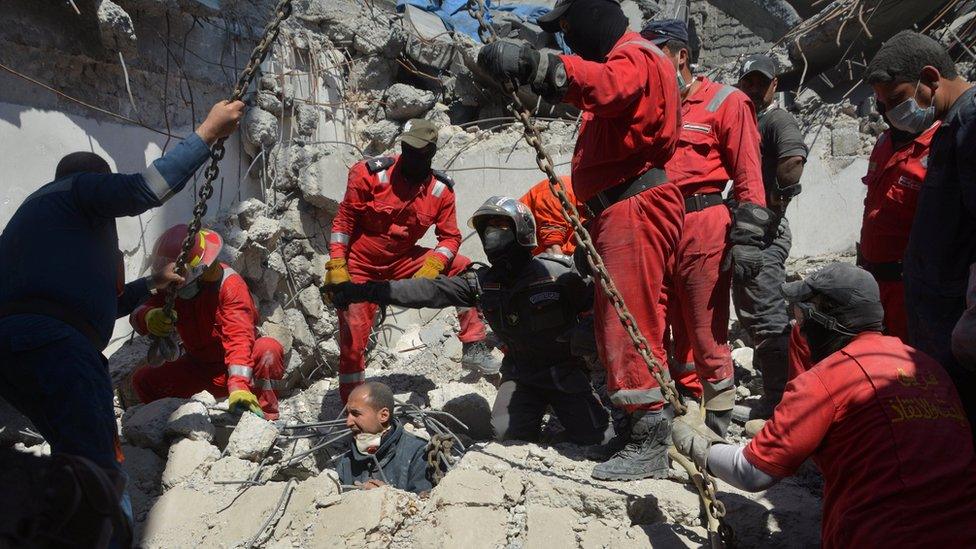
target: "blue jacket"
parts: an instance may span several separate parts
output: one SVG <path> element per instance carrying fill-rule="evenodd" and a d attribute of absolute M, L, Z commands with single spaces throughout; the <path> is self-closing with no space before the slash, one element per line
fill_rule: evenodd
<path fill-rule="evenodd" d="M 135 216 L 162 204 L 182 189 L 192 175 L 209 157 L 209 147 L 194 133 L 139 174 L 105 174 L 83 173 L 70 175 L 47 184 L 28 196 L 12 217 L 0 237 L 0 305 L 27 300 L 42 300 L 64 308 L 87 323 L 97 338 L 92 342 L 104 349 L 110 339 L 116 319 L 129 313 L 148 296 L 147 280 L 141 279 L 124 286 L 123 256 L 119 250 L 115 217 Z"/>
<path fill-rule="evenodd" d="M 353 440 L 350 450 L 339 459 L 336 468 L 340 481 L 344 485 L 352 485 L 356 482 L 365 482 L 371 479 L 383 480 L 398 489 L 418 493 L 432 489 L 426 457 L 428 442 L 404 431 L 402 424 L 394 418 L 391 422 L 391 428 L 383 437 L 379 448 L 374 455 L 376 462 L 369 456 L 359 452 Z M 382 476 L 377 470 L 377 461 L 382 469 Z"/>

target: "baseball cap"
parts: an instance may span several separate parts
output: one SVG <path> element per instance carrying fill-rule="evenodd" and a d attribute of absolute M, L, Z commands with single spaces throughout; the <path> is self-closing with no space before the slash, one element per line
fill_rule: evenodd
<path fill-rule="evenodd" d="M 659 46 L 671 40 L 676 40 L 689 44 L 689 35 L 687 26 L 684 21 L 676 19 L 663 19 L 649 22 L 641 31 L 641 35 L 656 45 Z"/>
<path fill-rule="evenodd" d="M 560 32 L 559 19 L 564 16 L 575 0 L 558 0 L 549 12 L 537 18 L 536 23 L 543 30 L 547 32 L 554 33 Z M 606 0 L 618 4 L 621 0 Z"/>
<path fill-rule="evenodd" d="M 791 303 L 805 302 L 818 295 L 825 296 L 829 301 L 822 306 L 820 312 L 833 317 L 841 324 L 851 329 L 868 329 L 881 326 L 884 316 L 884 311 L 881 304 L 879 287 L 873 276 L 865 270 L 848 263 L 836 262 L 829 264 L 802 280 L 783 284 L 781 290 L 787 301 Z"/>
<path fill-rule="evenodd" d="M 425 119 L 410 119 L 404 126 L 404 131 L 401 137 L 402 141 L 410 146 L 420 149 L 432 144 L 436 144 L 438 137 L 438 129 L 434 123 Z"/>
<path fill-rule="evenodd" d="M 739 77 L 741 78 L 752 72 L 759 72 L 771 80 L 776 77 L 778 72 L 775 60 L 769 56 L 760 54 L 756 54 L 748 57 L 744 60 L 740 70 Z"/>

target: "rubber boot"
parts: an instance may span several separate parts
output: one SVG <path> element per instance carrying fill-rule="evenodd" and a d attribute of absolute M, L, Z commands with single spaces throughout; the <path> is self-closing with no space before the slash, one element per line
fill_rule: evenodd
<path fill-rule="evenodd" d="M 704 424 L 721 437 L 725 438 L 732 419 L 732 409 L 718 411 L 714 410 L 706 410 Z"/>
<path fill-rule="evenodd" d="M 466 342 L 462 344 L 462 357 L 461 362 L 462 368 L 478 373 L 485 376 L 491 376 L 499 373 L 501 366 L 501 361 L 494 356 L 492 352 L 493 348 L 486 340 L 471 342 Z"/>
<path fill-rule="evenodd" d="M 634 412 L 631 416 L 630 441 L 608 460 L 594 467 L 592 477 L 599 480 L 637 480 L 647 478 L 668 478 L 670 464 L 667 451 L 670 444 L 672 412 L 669 406 L 663 410 L 655 412 L 645 411 Z"/>

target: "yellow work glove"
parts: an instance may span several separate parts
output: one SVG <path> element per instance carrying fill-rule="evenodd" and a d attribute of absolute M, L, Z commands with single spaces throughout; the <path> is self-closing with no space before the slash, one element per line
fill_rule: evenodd
<path fill-rule="evenodd" d="M 229 407 L 231 411 L 249 411 L 263 419 L 264 415 L 257 398 L 251 391 L 241 389 L 231 392 L 229 396 Z"/>
<path fill-rule="evenodd" d="M 150 334 L 161 338 L 169 336 L 174 331 L 177 316 L 176 311 L 172 311 L 172 319 L 164 314 L 163 308 L 154 308 L 147 312 L 145 319 L 147 330 Z"/>
<path fill-rule="evenodd" d="M 326 276 L 325 285 L 335 285 L 352 281 L 348 271 L 346 260 L 341 258 L 336 258 L 328 260 L 325 265 L 327 271 Z"/>
<path fill-rule="evenodd" d="M 422 267 L 414 274 L 412 278 L 417 278 L 434 279 L 444 270 L 445 266 L 442 262 L 432 255 L 426 258 Z"/>

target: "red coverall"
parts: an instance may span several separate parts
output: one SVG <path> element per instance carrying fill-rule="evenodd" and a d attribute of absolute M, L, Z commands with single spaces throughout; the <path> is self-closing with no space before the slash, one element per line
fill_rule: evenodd
<path fill-rule="evenodd" d="M 546 252 L 551 245 L 559 246 L 565 255 L 572 255 L 575 250 L 574 230 L 569 222 L 563 216 L 558 198 L 552 193 L 549 187 L 548 179 L 542 179 L 518 200 L 530 208 L 536 221 L 537 246 L 532 252 L 533 256 Z M 561 179 L 565 187 L 568 197 L 577 207 L 581 216 L 581 222 L 585 222 L 584 208 L 580 205 L 572 191 L 571 178 L 564 175 Z"/>
<path fill-rule="evenodd" d="M 898 337 L 907 342 L 907 320 L 905 306 L 904 284 L 900 276 L 886 276 L 879 267 L 883 264 L 893 265 L 899 273 L 911 229 L 919 193 L 927 171 L 927 161 L 931 139 L 940 124 L 936 123 L 912 141 L 895 150 L 890 131 L 883 132 L 879 137 L 869 159 L 869 170 L 862 180 L 867 187 L 867 191 L 860 240 L 860 262 L 877 280 L 885 313 L 884 323 L 888 334 Z"/>
<path fill-rule="evenodd" d="M 824 476 L 822 534 L 823 548 L 911 547 L 976 547 L 976 528 L 972 527 L 976 509 L 976 462 L 969 425 L 953 382 L 935 360 L 895 338 L 868 331 L 788 383 L 783 398 L 763 428 L 746 447 L 743 455 L 753 466 L 778 479 L 791 475 L 811 456 Z"/>
<path fill-rule="evenodd" d="M 675 274 L 668 301 L 668 317 L 675 343 L 675 362 L 671 364 L 671 374 L 679 383 L 700 399 L 705 384 L 705 400 L 733 386 L 733 369 L 728 342 L 731 278 L 731 270 L 722 271 L 731 219 L 729 210 L 722 202 L 700 210 L 686 212 L 684 227 L 677 250 Z M 765 194 L 762 177 L 759 144 L 760 140 L 753 105 L 745 94 L 733 87 L 716 83 L 704 77 L 698 77 L 699 88 L 684 100 L 682 106 L 682 125 L 678 146 L 666 167 L 669 178 L 679 187 L 686 198 L 722 192 L 729 180 L 733 180 L 732 193 L 735 200 L 765 206 Z"/>
<path fill-rule="evenodd" d="M 365 160 L 350 168 L 346 192 L 333 222 L 330 240 L 330 254 L 332 258 L 346 258 L 352 282 L 360 283 L 372 280 L 393 280 L 411 277 L 422 267 L 427 256 L 433 256 L 447 266 L 443 274 L 450 276 L 458 275 L 470 265 L 470 259 L 457 254 L 461 241 L 461 235 L 457 227 L 455 197 L 451 186 L 432 176 L 421 184 L 410 183 L 398 172 L 396 164 L 372 174 Z M 339 380 L 341 397 L 344 403 L 352 390 L 365 381 L 365 350 L 378 306 L 371 303 L 357 303 L 338 313 L 340 336 Z M 465 343 L 483 340 L 487 333 L 476 308 L 458 309 L 460 328 L 459 340 Z M 416 245 L 432 224 L 439 242 L 433 250 Z"/>
<path fill-rule="evenodd" d="M 215 282 L 200 281 L 199 293 L 191 299 L 178 298 L 174 305 L 178 318 L 176 327 L 185 353 L 177 360 L 157 367 L 143 366 L 133 377 L 134 387 L 142 403 L 166 397 L 187 398 L 198 392 L 205 390 L 218 397 L 223 397 L 236 390 L 248 390 L 256 395 L 267 419 L 278 419 L 278 398 L 271 381 L 282 379 L 284 372 L 283 347 L 277 340 L 269 337 L 257 338 L 255 329 L 259 316 L 244 279 L 224 263 L 222 280 Z M 163 306 L 166 297 L 158 293 L 130 314 L 130 322 L 139 334 L 147 334 L 145 317 L 149 310 Z"/>
<path fill-rule="evenodd" d="M 662 168 L 673 153 L 678 138 L 680 103 L 674 66 L 661 50 L 635 32 L 626 32 L 611 50 L 605 63 L 592 62 L 573 55 L 562 55 L 570 86 L 563 100 L 583 110 L 581 126 L 572 161 L 572 185 L 578 200 L 584 202 L 605 189 L 630 182 L 651 168 Z M 665 275 L 670 272 L 684 217 L 684 202 L 678 186 L 668 182 L 616 203 L 591 220 L 588 229 L 608 271 L 659 364 L 666 365 L 664 346 L 665 312 L 659 303 Z M 608 392 L 612 402 L 630 412 L 640 409 L 655 410 L 663 407 L 663 394 L 631 340 L 603 291 L 595 292 L 594 319 L 600 359 L 607 369 Z"/>

